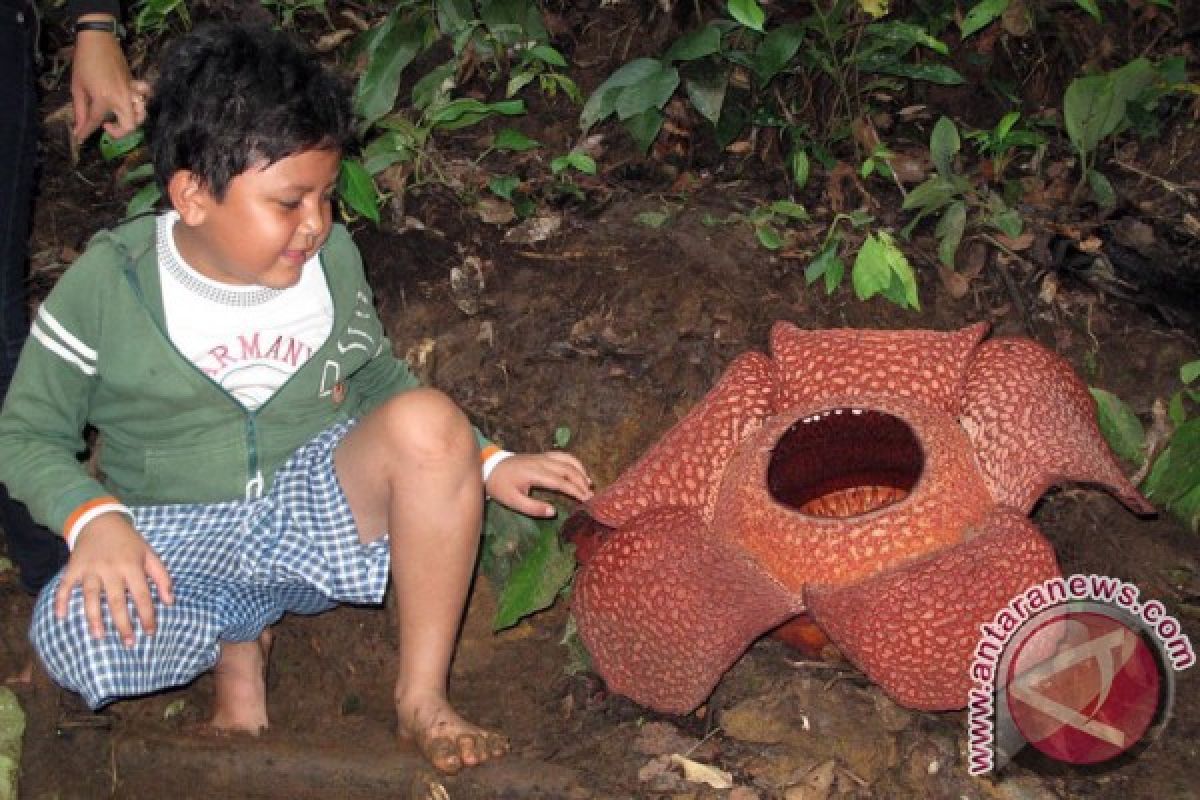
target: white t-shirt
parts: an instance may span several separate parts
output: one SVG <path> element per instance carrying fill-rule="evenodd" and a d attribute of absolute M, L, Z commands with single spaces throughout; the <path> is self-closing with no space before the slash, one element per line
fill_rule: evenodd
<path fill-rule="evenodd" d="M 304 265 L 299 283 L 286 289 L 222 284 L 200 274 L 185 262 L 176 246 L 172 230 L 180 217 L 174 210 L 157 217 L 157 253 L 167 334 L 179 352 L 250 411 L 260 407 L 321 347 L 333 329 L 333 303 L 319 258 L 316 254 Z"/>

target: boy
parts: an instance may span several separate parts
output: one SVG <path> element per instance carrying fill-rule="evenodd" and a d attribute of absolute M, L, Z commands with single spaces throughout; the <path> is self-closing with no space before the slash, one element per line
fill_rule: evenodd
<path fill-rule="evenodd" d="M 286 611 L 315 614 L 340 602 L 380 602 L 390 570 L 398 600 L 399 668 L 394 697 L 401 730 L 440 771 L 451 772 L 505 753 L 507 741 L 462 719 L 445 699 L 448 668 L 475 560 L 484 492 L 520 512 L 548 516 L 554 509 L 528 495 L 537 486 L 586 500 L 590 482 L 582 465 L 568 454 L 511 455 L 486 442 L 444 394 L 420 387 L 390 350 L 349 235 L 331 222 L 331 201 L 342 152 L 353 136 L 348 99 L 335 79 L 279 32 L 215 25 L 184 36 L 166 55 L 149 110 L 147 136 L 157 178 L 173 210 L 155 219 L 138 219 L 98 236 L 57 285 L 37 315 L 0 420 L 0 479 L 72 548 L 68 564 L 39 597 L 30 637 L 53 679 L 82 694 L 90 706 L 183 683 L 212 667 L 217 685 L 213 729 L 256 733 L 267 726 L 264 673 L 271 625 Z M 76 459 L 85 422 L 100 430 L 100 482 L 92 480 Z"/>

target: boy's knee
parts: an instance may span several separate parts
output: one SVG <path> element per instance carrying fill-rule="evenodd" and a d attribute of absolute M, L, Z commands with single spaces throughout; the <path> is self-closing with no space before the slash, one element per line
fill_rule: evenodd
<path fill-rule="evenodd" d="M 423 459 L 438 459 L 474 456 L 477 446 L 470 422 L 460 408 L 444 393 L 435 389 L 422 388 L 409 391 L 388 400 L 379 410 L 384 419 L 390 446 L 412 457 Z"/>

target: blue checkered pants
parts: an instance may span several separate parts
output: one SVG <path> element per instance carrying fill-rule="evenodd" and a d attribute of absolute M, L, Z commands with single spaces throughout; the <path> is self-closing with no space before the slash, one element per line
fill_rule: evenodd
<path fill-rule="evenodd" d="M 129 610 L 136 633 L 135 647 L 125 648 L 104 606 L 107 635 L 98 641 L 89 634 L 79 587 L 72 591 L 67 618 L 56 619 L 52 601 L 62 573 L 43 589 L 36 606 L 29 637 L 51 676 L 58 684 L 78 692 L 93 709 L 117 699 L 184 684 L 216 665 L 221 642 L 253 641 L 285 612 L 312 614 L 328 610 L 338 603 L 381 603 L 388 578 L 389 554 L 387 538 L 363 545 L 334 469 L 333 451 L 353 422 L 332 426 L 296 451 L 277 473 L 271 491 L 259 500 L 209 504 L 149 506 L 132 508 L 135 526 L 162 559 L 172 579 L 175 601 L 168 607 L 154 594 L 157 631 L 152 636 L 143 634 L 130 601 Z"/>

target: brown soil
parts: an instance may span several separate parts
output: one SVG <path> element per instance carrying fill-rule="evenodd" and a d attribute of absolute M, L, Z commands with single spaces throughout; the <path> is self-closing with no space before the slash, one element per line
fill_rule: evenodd
<path fill-rule="evenodd" d="M 191 797 L 302 798 L 821 798 L 826 797 L 1045 798 L 1196 798 L 1196 744 L 1200 739 L 1200 670 L 1179 673 L 1173 715 L 1161 737 L 1140 754 L 1090 768 L 1071 768 L 1025 753 L 998 777 L 971 779 L 964 768 L 965 714 L 902 711 L 847 664 L 808 661 L 774 641 L 761 641 L 730 671 L 702 711 L 684 718 L 658 715 L 612 695 L 587 673 L 569 675 L 565 602 L 498 635 L 490 631 L 495 594 L 482 578 L 476 587 L 453 670 L 452 699 L 471 718 L 509 733 L 514 753 L 503 762 L 450 778 L 438 777 L 393 741 L 392 683 L 394 638 L 383 609 L 345 607 L 314 618 L 288 617 L 278 626 L 269 682 L 272 729 L 261 738 L 201 738 L 187 731 L 209 708 L 212 680 L 88 713 L 69 695 L 43 683 L 18 690 L 28 716 L 21 795 L 31 799 Z M 1090 384 L 1113 390 L 1147 418 L 1154 402 L 1177 389 L 1177 368 L 1199 352 L 1186 299 L 1087 280 L 1051 258 L 1054 225 L 1048 219 L 1027 259 L 991 260 L 958 298 L 938 278 L 921 238 L 909 250 L 920 275 L 923 310 L 906 313 L 880 300 L 860 302 L 846 286 L 829 297 L 802 276 L 813 248 L 770 255 L 738 215 L 778 193 L 769 180 L 692 171 L 697 183 L 684 193 L 671 185 L 688 168 L 630 159 L 622 170 L 578 182 L 586 200 L 560 208 L 561 229 L 543 242 L 519 243 L 476 217 L 467 192 L 435 188 L 406 199 L 404 232 L 354 226 L 393 340 L 427 381 L 451 393 L 484 430 L 513 450 L 546 449 L 562 425 L 601 487 L 609 483 L 705 393 L 735 354 L 764 347 L 771 323 L 786 319 L 804 327 L 953 328 L 986 319 L 998 333 L 1030 335 L 1065 355 Z M 1200 640 L 1198 539 L 1170 517 L 1138 520 L 1105 495 L 1070 487 L 1047 495 L 1033 518 L 1054 544 L 1064 573 L 1095 572 L 1131 580 L 1180 619 L 1194 642 Z M 113 187 L 110 169 L 87 159 L 75 170 L 51 129 L 35 234 L 35 286 L 44 291 L 98 223 L 117 219 L 126 195 Z M 1179 194 L 1131 173 L 1126 214 L 1150 226 L 1160 255 L 1194 266 L 1198 243 L 1182 234 Z M 28 655 L 23 633 L 31 601 L 18 590 L 11 572 L 0 573 L 0 672 L 11 675 Z M 1185 186 L 1196 179 L 1197 138 L 1194 130 L 1172 133 L 1173 148 L 1192 154 L 1165 165 L 1157 152 L 1128 152 L 1132 162 Z M 739 790 L 717 790 L 683 780 L 671 753 L 728 770 Z M 817 243 L 830 219 L 832 192 L 818 179 L 805 201 L 815 220 L 799 239 Z M 572 120 L 546 116 L 541 138 L 569 140 Z M 465 289 L 450 272 L 477 258 L 483 280 Z M 638 223 L 645 210 L 670 214 L 660 229 Z M 886 188 L 875 201 L 898 208 Z"/>

